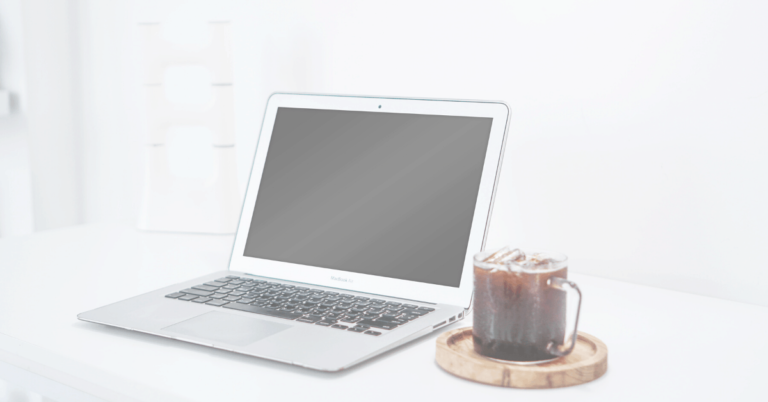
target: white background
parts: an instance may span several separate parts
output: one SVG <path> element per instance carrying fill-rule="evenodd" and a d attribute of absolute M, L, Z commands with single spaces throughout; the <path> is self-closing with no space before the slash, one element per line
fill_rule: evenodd
<path fill-rule="evenodd" d="M 168 39 L 181 42 L 205 41 L 205 20 L 232 20 L 239 183 L 245 185 L 267 96 L 275 91 L 502 100 L 513 110 L 507 151 L 489 238 L 489 246 L 509 245 L 563 252 L 570 256 L 573 271 L 768 306 L 768 269 L 762 250 L 768 242 L 767 182 L 768 105 L 768 3 L 727 1 L 559 2 L 504 1 L 272 2 L 238 1 L 86 1 L 0 0 L 0 88 L 10 89 L 19 98 L 14 114 L 0 119 L 0 236 L 12 236 L 80 223 L 104 221 L 136 222 L 140 197 L 143 136 L 137 22 L 163 21 Z"/>

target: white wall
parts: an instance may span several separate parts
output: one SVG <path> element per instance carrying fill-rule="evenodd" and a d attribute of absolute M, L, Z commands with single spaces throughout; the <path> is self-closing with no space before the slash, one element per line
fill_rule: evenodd
<path fill-rule="evenodd" d="M 45 230 L 82 223 L 83 210 L 81 200 L 82 187 L 81 172 L 81 147 L 79 110 L 81 106 L 79 48 L 76 32 L 78 23 L 76 1 L 24 0 L 22 4 L 22 15 L 24 34 L 27 132 L 29 147 L 29 162 L 32 187 L 35 230 Z"/>
<path fill-rule="evenodd" d="M 139 43 L 130 1 L 80 0 L 78 12 L 78 37 L 80 61 L 81 88 L 82 106 L 80 110 L 82 147 L 81 167 L 83 222 L 119 221 L 135 224 L 141 192 L 143 128 L 141 124 L 143 116 L 140 81 L 141 61 L 137 56 Z"/>
<path fill-rule="evenodd" d="M 11 92 L 11 114 L 0 117 L 0 237 L 29 234 L 33 231 L 32 199 L 28 149 L 26 130 L 26 120 L 24 103 L 26 92 L 24 68 L 24 61 L 22 13 L 20 0 L 0 0 L 0 88 Z"/>
<path fill-rule="evenodd" d="M 489 247 L 505 244 L 566 252 L 574 271 L 768 306 L 768 295 L 760 286 L 768 277 L 760 250 L 767 241 L 768 161 L 761 156 L 768 143 L 768 7 L 768 3 L 724 1 L 566 2 L 464 2 L 428 1 L 352 2 L 152 1 L 133 2 L 82 1 L 88 78 L 85 107 L 94 112 L 87 115 L 84 188 L 86 220 L 108 220 L 133 216 L 139 153 L 132 136 L 139 135 L 141 114 L 134 44 L 136 21 L 177 21 L 195 18 L 233 21 L 237 143 L 241 184 L 246 181 L 266 99 L 274 91 L 505 100 L 513 110 L 510 137 L 489 239 Z"/>

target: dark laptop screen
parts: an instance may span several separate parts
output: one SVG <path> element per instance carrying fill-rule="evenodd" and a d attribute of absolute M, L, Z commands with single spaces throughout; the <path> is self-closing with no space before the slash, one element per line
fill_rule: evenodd
<path fill-rule="evenodd" d="M 487 118 L 286 108 L 279 107 L 244 252 L 245 256 L 455 287 L 459 286 L 492 120 Z"/>

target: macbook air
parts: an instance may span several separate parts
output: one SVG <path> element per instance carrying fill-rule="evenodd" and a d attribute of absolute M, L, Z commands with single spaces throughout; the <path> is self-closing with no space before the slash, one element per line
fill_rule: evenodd
<path fill-rule="evenodd" d="M 273 94 L 268 101 L 228 269 L 167 287 L 79 314 L 81 320 L 132 330 L 323 371 L 339 371 L 463 319 L 470 306 L 473 288 L 472 255 L 483 249 L 502 160 L 509 116 L 505 103 L 493 102 L 288 94 Z"/>

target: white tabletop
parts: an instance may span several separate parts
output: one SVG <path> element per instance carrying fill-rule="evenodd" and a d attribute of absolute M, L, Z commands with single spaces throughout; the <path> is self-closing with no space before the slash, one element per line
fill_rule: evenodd
<path fill-rule="evenodd" d="M 56 400 L 177 401 L 327 400 L 350 397 L 354 400 L 389 401 L 394 399 L 463 400 L 478 397 L 488 400 L 566 401 L 581 400 L 597 401 L 670 399 L 699 400 L 767 400 L 768 396 L 761 385 L 768 375 L 768 308 L 631 284 L 574 273 L 570 274 L 584 292 L 580 329 L 605 341 L 609 351 L 607 375 L 589 384 L 553 390 L 523 390 L 499 388 L 466 381 L 447 373 L 434 363 L 435 341 L 440 332 L 472 324 L 469 318 L 341 373 L 324 373 L 158 337 L 77 321 L 77 313 L 160 287 L 226 268 L 233 237 L 221 236 L 145 233 L 126 226 L 88 225 L 0 240 L 0 370 L 28 374 L 26 385 Z"/>

